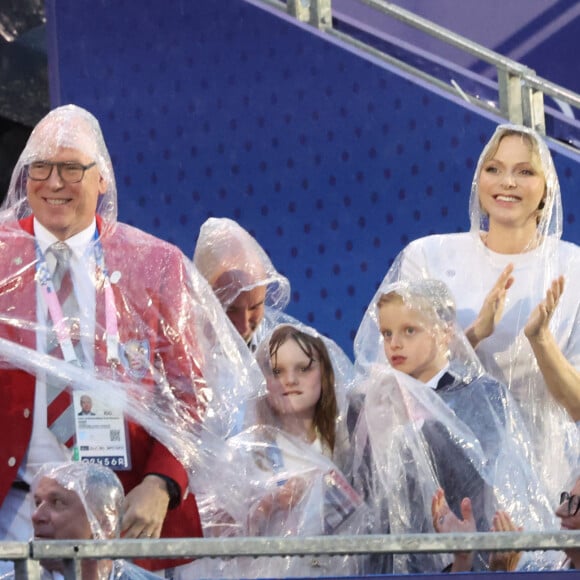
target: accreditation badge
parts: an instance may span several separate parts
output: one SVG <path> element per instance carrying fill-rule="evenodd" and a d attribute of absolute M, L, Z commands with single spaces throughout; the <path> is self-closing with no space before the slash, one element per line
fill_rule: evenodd
<path fill-rule="evenodd" d="M 119 345 L 119 358 L 128 376 L 134 379 L 142 379 L 148 373 L 150 364 L 150 348 L 149 341 L 145 340 L 139 340 L 135 339 Z"/>
<path fill-rule="evenodd" d="M 341 524 L 360 507 L 363 505 L 362 497 L 353 489 L 342 474 L 338 470 L 332 469 L 324 474 L 323 480 L 324 484 L 324 520 L 325 534 L 333 534 Z"/>
<path fill-rule="evenodd" d="M 75 391 L 73 395 L 73 401 L 75 420 L 76 442 L 73 454 L 74 460 L 92 463 L 97 463 L 115 470 L 131 470 L 131 464 L 126 425 L 123 414 L 120 410 L 108 405 L 104 405 L 101 401 L 94 399 L 89 392 Z"/>

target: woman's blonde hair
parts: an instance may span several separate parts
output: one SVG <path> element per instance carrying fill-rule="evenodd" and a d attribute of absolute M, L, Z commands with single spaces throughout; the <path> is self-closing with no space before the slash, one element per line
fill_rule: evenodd
<path fill-rule="evenodd" d="M 537 239 L 552 237 L 561 238 L 563 221 L 560 186 L 551 153 L 546 143 L 536 131 L 520 125 L 507 124 L 498 126 L 483 150 L 478 161 L 471 187 L 471 192 L 469 204 L 470 222 L 470 231 L 479 236 L 481 232 L 489 231 L 489 216 L 481 205 L 479 187 L 481 174 L 485 166 L 493 157 L 496 153 L 500 144 L 505 137 L 519 137 L 524 144 L 528 147 L 531 154 L 531 163 L 533 168 L 544 181 L 544 189 L 542 199 L 538 205 L 536 213 L 537 229 Z"/>

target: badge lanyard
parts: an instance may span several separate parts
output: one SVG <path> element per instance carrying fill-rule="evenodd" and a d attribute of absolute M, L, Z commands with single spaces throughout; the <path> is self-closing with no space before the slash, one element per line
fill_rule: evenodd
<path fill-rule="evenodd" d="M 37 261 L 36 269 L 38 281 L 52 320 L 57 339 L 65 361 L 71 363 L 78 363 L 71 337 L 70 326 L 65 322 L 61 305 L 54 287 L 53 281 L 44 255 L 40 249 L 38 242 L 35 241 Z M 98 236 L 99 232 L 95 231 L 94 240 L 94 251 L 96 266 L 96 278 L 103 277 L 103 285 L 105 297 L 107 364 L 115 364 L 119 362 L 118 351 L 119 339 L 118 326 L 114 296 L 108 272 L 105 265 L 103 248 Z"/>

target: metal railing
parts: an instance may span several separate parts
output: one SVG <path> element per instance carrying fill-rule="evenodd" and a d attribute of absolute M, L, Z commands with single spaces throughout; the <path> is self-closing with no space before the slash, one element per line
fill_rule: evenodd
<path fill-rule="evenodd" d="M 0 544 L 0 560 L 14 560 L 17 580 L 38 580 L 40 572 L 39 560 L 62 559 L 67 563 L 65 580 L 74 580 L 80 576 L 80 559 L 106 559 L 214 557 L 225 558 L 241 556 L 289 556 L 427 553 L 443 553 L 472 550 L 492 551 L 541 550 L 580 548 L 580 531 L 560 531 L 555 532 L 525 532 L 495 533 L 333 536 L 266 538 L 259 537 L 214 539 L 210 538 L 148 540 L 89 540 L 33 541 L 29 543 L 6 542 Z"/>
<path fill-rule="evenodd" d="M 544 104 L 544 94 L 575 108 L 580 108 L 580 95 L 536 75 L 534 70 L 493 51 L 433 22 L 385 0 L 360 0 L 371 7 L 458 49 L 468 53 L 496 68 L 497 77 L 499 110 L 494 110 L 511 122 L 525 125 L 534 129 L 542 134 L 546 134 L 546 124 Z M 393 63 L 455 94 L 459 94 L 471 103 L 488 110 L 490 105 L 473 96 L 469 96 L 455 84 L 444 82 L 418 69 L 385 54 L 368 44 L 341 32 L 333 26 L 332 0 L 289 0 L 285 3 L 279 0 L 263 0 L 263 2 L 282 10 L 307 23 L 388 62 Z"/>

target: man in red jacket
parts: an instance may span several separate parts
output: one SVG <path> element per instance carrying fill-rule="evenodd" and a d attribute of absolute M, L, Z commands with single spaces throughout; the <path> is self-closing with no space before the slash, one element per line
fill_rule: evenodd
<path fill-rule="evenodd" d="M 0 216 L 0 253 L 0 419 L 5 435 L 0 451 L 0 540 L 28 540 L 32 535 L 30 527 L 29 484 L 42 463 L 75 459 L 100 462 L 115 469 L 126 491 L 121 535 L 128 538 L 186 537 L 202 535 L 195 499 L 188 491 L 187 451 L 191 449 L 191 432 L 166 432 L 158 426 L 178 424 L 195 428 L 206 396 L 202 352 L 207 352 L 206 337 L 220 334 L 208 332 L 202 303 L 192 267 L 177 248 L 116 220 L 117 206 L 115 180 L 111 161 L 97 120 L 85 110 L 70 104 L 50 112 L 35 128 L 13 172 L 11 185 Z M 79 416 L 81 394 L 91 394 L 96 416 Z M 80 371 L 86 372 L 81 389 L 78 383 L 71 384 L 63 368 Z M 127 385 L 127 389 L 99 391 L 99 385 Z M 31 355 L 18 358 L 15 353 L 24 348 Z M 156 559 L 154 567 L 166 567 L 169 563 Z M 207 307 L 221 313 L 216 300 Z"/>

